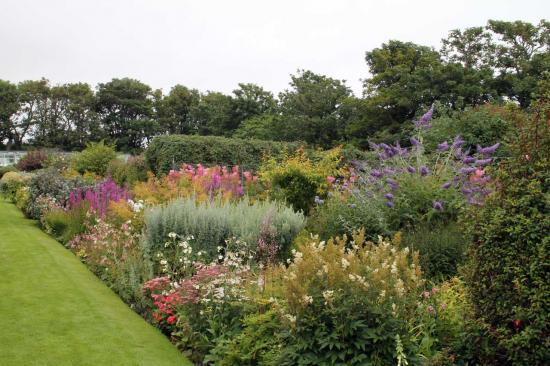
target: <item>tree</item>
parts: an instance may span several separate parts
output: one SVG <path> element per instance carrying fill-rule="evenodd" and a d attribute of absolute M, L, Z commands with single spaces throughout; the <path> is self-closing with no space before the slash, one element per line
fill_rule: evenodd
<path fill-rule="evenodd" d="M 229 96 L 219 92 L 208 92 L 207 94 L 203 95 L 195 108 L 193 108 L 192 113 L 193 122 L 197 127 L 199 135 L 220 135 L 230 136 L 232 132 L 232 117 L 231 113 L 232 109 L 232 98 Z"/>
<path fill-rule="evenodd" d="M 247 83 L 240 83 L 238 89 L 233 90 L 232 107 L 232 119 L 230 129 L 235 130 L 240 126 L 242 122 L 250 118 L 268 114 L 275 113 L 277 107 L 277 103 L 272 93 L 255 84 Z"/>
<path fill-rule="evenodd" d="M 169 94 L 163 98 L 159 99 L 156 107 L 157 111 L 157 118 L 161 130 L 170 134 L 190 134 L 196 132 L 196 126 L 192 118 L 192 110 L 197 107 L 200 100 L 200 94 L 198 90 L 194 89 L 190 89 L 182 85 L 176 85 L 171 89 Z"/>
<path fill-rule="evenodd" d="M 8 81 L 0 80 L 0 144 L 5 141 L 9 150 L 14 141 L 13 138 L 12 116 L 17 113 L 19 107 L 18 100 L 19 95 L 18 94 L 17 86 Z"/>
<path fill-rule="evenodd" d="M 98 85 L 96 109 L 100 116 L 102 126 L 111 140 L 116 144 L 117 149 L 125 151 L 140 150 L 156 132 L 158 128 L 156 122 L 152 119 L 153 115 L 153 97 L 151 88 L 137 80 L 128 78 L 122 79 L 114 79 L 107 83 L 102 83 Z"/>
<path fill-rule="evenodd" d="M 342 103 L 352 95 L 351 90 L 345 85 L 345 81 L 330 78 L 324 75 L 316 74 L 311 71 L 299 70 L 297 75 L 291 75 L 291 88 L 279 94 L 281 118 L 280 139 L 289 141 L 299 140 L 325 147 L 331 146 L 343 139 L 346 122 L 341 113 Z"/>

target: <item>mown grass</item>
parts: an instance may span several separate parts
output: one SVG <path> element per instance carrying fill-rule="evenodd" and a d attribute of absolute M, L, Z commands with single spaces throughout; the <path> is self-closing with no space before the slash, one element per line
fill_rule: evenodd
<path fill-rule="evenodd" d="M 155 328 L 147 323 L 129 308 L 108 288 L 98 279 L 71 253 L 39 229 L 33 221 L 25 219 L 15 206 L 0 200 L 0 365 L 156 365 L 191 365 L 168 340 Z"/>

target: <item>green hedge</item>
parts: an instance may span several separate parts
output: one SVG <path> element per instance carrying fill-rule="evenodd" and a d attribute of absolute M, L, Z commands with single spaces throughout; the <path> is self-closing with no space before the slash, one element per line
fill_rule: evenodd
<path fill-rule="evenodd" d="M 301 144 L 248 139 L 229 138 L 214 136 L 180 135 L 170 135 L 155 137 L 145 152 L 146 162 L 151 170 L 156 173 L 167 173 L 170 169 L 177 168 L 183 163 L 214 165 L 218 164 L 230 166 L 239 165 L 246 169 L 257 170 L 265 154 L 280 154 L 285 148 L 291 151 L 297 149 Z"/>

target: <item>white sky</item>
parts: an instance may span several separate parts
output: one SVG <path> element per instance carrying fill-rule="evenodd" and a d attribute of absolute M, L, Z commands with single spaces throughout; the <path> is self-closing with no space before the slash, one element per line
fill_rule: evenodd
<path fill-rule="evenodd" d="M 275 94 L 287 87 L 291 74 L 300 68 L 346 80 L 358 95 L 361 89 L 360 79 L 368 76 L 364 53 L 391 39 L 397 39 L 437 47 L 450 29 L 485 25 L 488 19 L 529 21 L 535 23 L 550 16 L 550 0 L 419 0 L 415 1 L 395 0 L 303 0 L 193 0 L 0 0 L 0 78 L 14 82 L 45 77 L 54 84 L 82 81 L 95 85 L 115 77 L 131 77 L 168 92 L 170 87 L 178 83 L 204 91 L 213 90 L 229 93 L 241 82 L 257 83 Z"/>

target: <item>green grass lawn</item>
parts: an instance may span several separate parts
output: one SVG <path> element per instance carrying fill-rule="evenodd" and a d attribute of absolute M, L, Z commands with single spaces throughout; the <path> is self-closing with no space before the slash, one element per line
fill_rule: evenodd
<path fill-rule="evenodd" d="M 0 366 L 21 365 L 92 365 L 96 366 L 119 365 L 191 365 L 168 340 L 155 328 L 147 323 L 130 309 L 108 288 L 98 279 L 68 250 L 40 230 L 33 221 L 25 219 L 20 211 L 14 206 L 0 199 Z"/>

